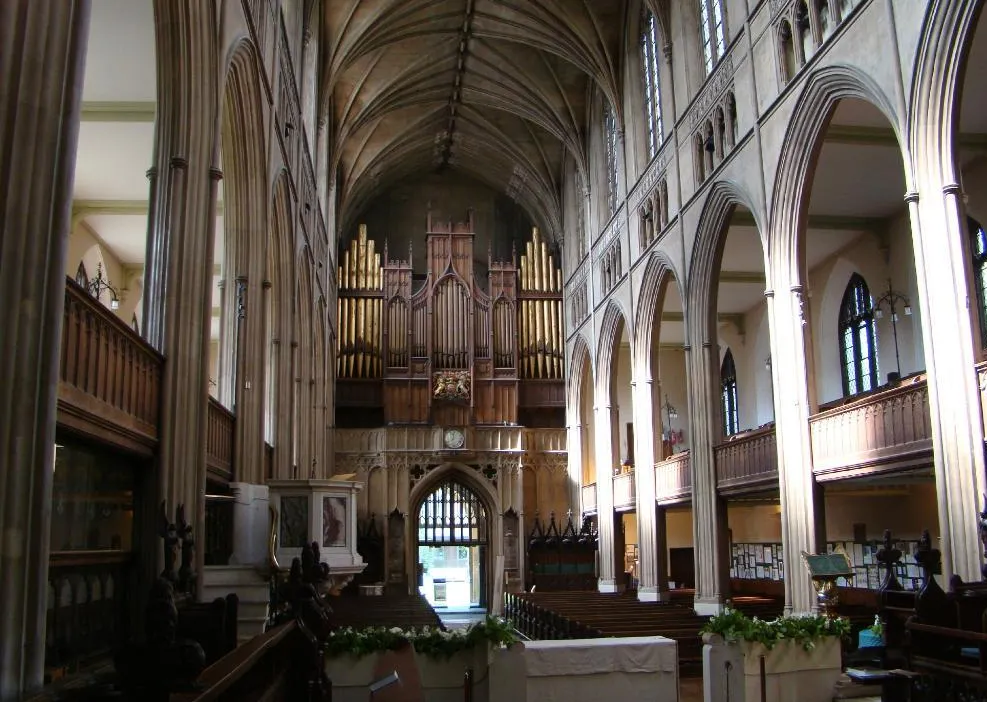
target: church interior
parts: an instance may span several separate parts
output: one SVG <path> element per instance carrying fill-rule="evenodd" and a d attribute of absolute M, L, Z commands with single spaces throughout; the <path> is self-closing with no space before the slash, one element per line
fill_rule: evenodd
<path fill-rule="evenodd" d="M 4 293 L 0 346 L 0 701 L 481 700 L 640 698 L 674 701 L 987 700 L 987 153 L 987 97 L 976 87 L 987 68 L 987 23 L 978 0 L 0 0 L 0 288 Z M 799 643 L 805 667 L 771 657 L 777 643 Z"/>

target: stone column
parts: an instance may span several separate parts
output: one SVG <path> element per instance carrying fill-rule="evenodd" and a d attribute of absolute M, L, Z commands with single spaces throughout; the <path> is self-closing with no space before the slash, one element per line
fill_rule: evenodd
<path fill-rule="evenodd" d="M 155 165 L 151 168 L 144 305 L 144 336 L 166 359 L 162 377 L 158 462 L 156 505 L 164 500 L 171 515 L 178 504 L 184 504 L 198 538 L 202 539 L 204 523 L 205 437 L 208 402 L 209 343 L 212 300 L 214 236 L 218 187 L 222 174 L 214 165 L 218 112 L 218 73 L 214 9 L 206 4 L 155 0 L 156 55 L 158 59 L 157 114 L 155 125 Z M 203 549 L 198 549 L 198 572 L 201 578 Z"/>
<path fill-rule="evenodd" d="M 701 615 L 712 615 L 720 612 L 729 587 L 726 564 L 723 558 L 723 526 L 720 521 L 713 445 L 719 411 L 716 403 L 719 396 L 718 389 L 714 388 L 714 369 L 718 367 L 718 347 L 706 339 L 702 329 L 690 331 L 690 337 L 704 340 L 698 348 L 686 346 L 687 385 L 690 429 L 690 457 L 692 476 L 692 508 L 695 540 L 695 611 Z"/>
<path fill-rule="evenodd" d="M 607 404 L 595 406 L 595 441 L 597 457 L 596 466 L 598 545 L 599 569 L 598 591 L 610 593 L 616 592 L 615 565 L 616 565 L 614 519 L 613 467 L 618 463 L 617 452 L 614 446 L 614 425 L 617 420 L 617 408 L 610 406 L 608 398 Z"/>
<path fill-rule="evenodd" d="M 656 603 L 660 599 L 657 579 L 657 551 L 658 537 L 656 519 L 655 448 L 653 393 L 653 385 L 650 377 L 632 381 L 634 434 L 635 478 L 639 560 L 638 567 L 638 600 Z"/>
<path fill-rule="evenodd" d="M 65 265 L 90 9 L 89 0 L 10 0 L 0 3 L 0 141 L 0 289 L 6 302 L 0 311 L 0 364 L 3 380 L 0 384 L 0 525 L 0 600 L 5 614 L 0 618 L 0 700 L 12 701 L 40 687 L 43 681 L 50 521 L 59 354 L 65 294 Z"/>
<path fill-rule="evenodd" d="M 775 289 L 766 293 L 771 334 L 772 360 L 772 379 L 777 411 L 776 424 L 785 588 L 785 612 L 799 614 L 813 612 L 816 600 L 814 588 L 801 559 L 801 551 L 812 553 L 817 551 L 816 506 L 816 493 L 808 422 L 811 410 L 807 371 L 808 324 L 805 291 L 795 278 L 787 277 L 783 266 L 779 265 L 773 278 Z"/>
<path fill-rule="evenodd" d="M 567 428 L 567 473 L 569 501 L 570 508 L 582 518 L 585 508 L 582 502 L 582 438 L 583 426 L 578 422 L 578 418 L 574 420 L 570 417 L 570 422 Z M 578 413 L 578 406 L 575 411 Z"/>
<path fill-rule="evenodd" d="M 939 169 L 916 169 L 928 182 L 921 183 L 922 198 L 913 192 L 907 196 L 911 221 L 927 374 L 941 542 L 943 583 L 955 573 L 968 581 L 980 580 L 981 546 L 978 537 L 978 510 L 987 487 L 985 483 L 984 429 L 974 351 L 976 343 L 970 316 L 977 303 L 972 283 L 967 285 L 967 225 L 962 193 L 956 184 L 940 182 Z"/>

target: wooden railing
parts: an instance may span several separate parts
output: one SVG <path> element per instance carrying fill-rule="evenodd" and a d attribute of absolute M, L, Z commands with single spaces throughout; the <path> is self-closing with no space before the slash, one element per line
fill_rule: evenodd
<path fill-rule="evenodd" d="M 692 481 L 690 455 L 688 450 L 674 455 L 655 465 L 656 500 L 660 503 L 668 503 L 690 498 L 692 493 Z"/>
<path fill-rule="evenodd" d="M 59 423 L 125 447 L 145 452 L 152 451 L 158 439 L 158 429 L 162 357 L 126 324 L 73 280 L 66 278 L 65 306 L 62 332 L 58 396 L 59 400 Z"/>
<path fill-rule="evenodd" d="M 931 427 L 927 382 L 924 375 L 903 382 L 901 386 L 873 394 L 854 402 L 816 414 L 810 418 L 810 426 L 814 471 L 819 478 L 827 475 L 844 477 L 896 470 L 927 464 L 932 454 Z"/>
<path fill-rule="evenodd" d="M 211 396 L 208 402 L 208 409 L 206 443 L 206 459 L 208 472 L 220 479 L 229 482 L 233 480 L 233 466 L 235 423 L 235 416 Z"/>
<path fill-rule="evenodd" d="M 581 490 L 582 498 L 582 506 L 584 514 L 595 513 L 597 509 L 597 496 L 596 483 L 582 486 Z"/>
<path fill-rule="evenodd" d="M 50 671 L 72 672 L 75 666 L 110 652 L 116 646 L 125 641 L 128 635 L 129 596 L 134 586 L 132 582 L 131 553 L 117 551 L 63 551 L 50 554 L 47 583 L 46 652 L 46 668 Z"/>
<path fill-rule="evenodd" d="M 620 474 L 613 478 L 613 502 L 615 509 L 623 509 L 629 507 L 634 507 L 636 503 L 635 471 L 631 470 Z"/>
<path fill-rule="evenodd" d="M 729 441 L 714 448 L 718 489 L 722 491 L 744 491 L 776 484 L 778 477 L 777 454 L 775 427 L 771 426 L 736 437 Z"/>

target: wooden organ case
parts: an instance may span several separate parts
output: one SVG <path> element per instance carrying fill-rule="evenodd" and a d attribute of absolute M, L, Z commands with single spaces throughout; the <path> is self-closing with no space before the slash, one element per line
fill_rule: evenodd
<path fill-rule="evenodd" d="M 494 261 L 489 254 L 486 280 L 479 280 L 475 274 L 473 213 L 465 222 L 439 222 L 427 217 L 425 280 L 413 276 L 410 250 L 408 260 L 391 259 L 385 245 L 382 261 L 363 224 L 340 258 L 338 312 L 337 387 L 337 425 L 426 424 L 447 427 L 475 425 L 518 425 L 520 419 L 537 417 L 547 409 L 557 411 L 560 419 L 564 406 L 564 351 L 561 271 L 536 227 L 519 261 Z"/>

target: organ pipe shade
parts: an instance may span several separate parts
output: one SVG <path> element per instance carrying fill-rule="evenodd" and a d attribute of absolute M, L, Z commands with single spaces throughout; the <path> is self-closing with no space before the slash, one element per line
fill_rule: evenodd
<path fill-rule="evenodd" d="M 519 278 L 522 297 L 519 314 L 520 328 L 520 340 L 519 347 L 521 376 L 528 379 L 559 380 L 563 378 L 563 357 L 564 351 L 561 295 L 562 291 L 561 270 L 556 266 L 547 244 L 536 226 L 532 231 L 532 239 L 527 242 L 520 263 Z"/>
<path fill-rule="evenodd" d="M 338 272 L 339 296 L 337 307 L 339 333 L 337 339 L 337 373 L 340 378 L 381 378 L 383 368 L 382 349 L 382 339 L 383 279 L 380 254 L 375 251 L 375 242 L 367 237 L 367 225 L 360 225 L 357 238 L 350 241 L 349 248 L 343 252 Z"/>

